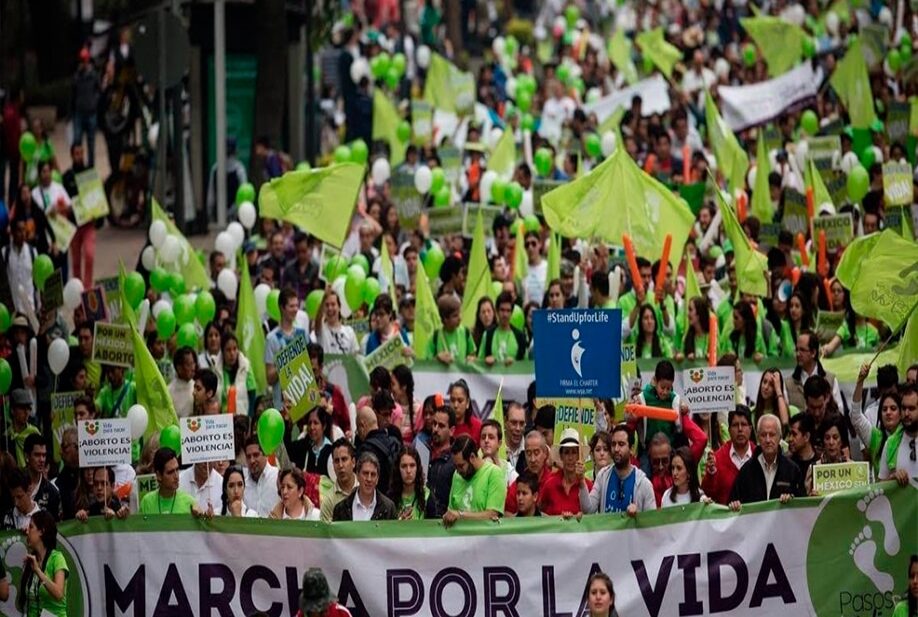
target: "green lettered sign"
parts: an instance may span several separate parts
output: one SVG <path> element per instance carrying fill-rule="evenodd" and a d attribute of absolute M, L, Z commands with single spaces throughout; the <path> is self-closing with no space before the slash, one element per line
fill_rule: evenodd
<path fill-rule="evenodd" d="M 96 169 L 89 169 L 75 175 L 79 196 L 73 200 L 73 210 L 77 225 L 81 226 L 86 223 L 105 217 L 109 214 L 109 206 L 103 185 Z"/>
<path fill-rule="evenodd" d="M 806 196 L 793 189 L 787 188 L 784 193 L 784 205 L 782 221 L 782 225 L 784 229 L 795 235 L 801 232 L 805 234 L 808 230 L 808 226 L 806 202 Z"/>
<path fill-rule="evenodd" d="M 478 214 L 481 210 L 484 231 L 486 235 L 490 233 L 494 220 L 502 213 L 502 208 L 498 206 L 481 205 L 476 203 L 464 203 L 463 235 L 470 238 L 473 236 Z"/>
<path fill-rule="evenodd" d="M 882 165 L 883 177 L 884 201 L 889 206 L 911 205 L 913 201 L 913 185 L 911 169 L 910 165 L 906 163 L 888 162 Z"/>
<path fill-rule="evenodd" d="M 275 361 L 282 392 L 292 406 L 289 412 L 292 421 L 296 422 L 301 418 L 320 401 L 320 394 L 313 375 L 311 362 L 307 350 L 307 337 L 301 334 L 278 352 Z"/>
<path fill-rule="evenodd" d="M 386 342 L 364 358 L 364 363 L 368 374 L 372 372 L 375 368 L 381 366 L 390 371 L 400 364 L 406 364 L 406 359 L 402 353 L 404 345 L 400 334 L 389 338 Z"/>
<path fill-rule="evenodd" d="M 811 467 L 813 475 L 813 488 L 818 494 L 823 495 L 853 488 L 866 487 L 869 483 L 869 462 L 860 461 L 834 464 L 815 464 Z"/>
<path fill-rule="evenodd" d="M 415 145 L 422 146 L 431 142 L 433 135 L 433 109 L 429 102 L 421 100 L 412 100 L 411 106 L 412 124 L 412 141 Z"/>
<path fill-rule="evenodd" d="M 86 394 L 82 391 L 70 391 L 66 392 L 56 392 L 52 393 L 50 399 L 52 415 L 52 430 L 55 459 L 59 460 L 62 437 L 63 432 L 69 427 L 75 427 L 74 412 L 74 404 L 77 398 Z"/>
<path fill-rule="evenodd" d="M 96 322 L 93 343 L 92 360 L 98 363 L 132 368 L 134 364 L 133 346 L 130 327 L 122 324 Z"/>
<path fill-rule="evenodd" d="M 853 225 L 852 216 L 849 212 L 843 214 L 827 216 L 819 216 L 814 219 L 813 224 L 814 234 L 818 235 L 820 230 L 824 230 L 826 234 L 826 244 L 829 251 L 834 251 L 846 246 L 853 240 Z"/>
<path fill-rule="evenodd" d="M 886 129 L 890 143 L 898 142 L 904 145 L 909 134 L 909 129 L 911 110 L 911 106 L 908 102 L 894 101 L 888 104 L 886 122 Z"/>
<path fill-rule="evenodd" d="M 397 171 L 390 177 L 390 198 L 395 205 L 398 215 L 400 228 L 411 231 L 417 229 L 420 216 L 423 208 L 424 196 L 419 193 L 415 187 L 414 174 L 407 171 Z"/>

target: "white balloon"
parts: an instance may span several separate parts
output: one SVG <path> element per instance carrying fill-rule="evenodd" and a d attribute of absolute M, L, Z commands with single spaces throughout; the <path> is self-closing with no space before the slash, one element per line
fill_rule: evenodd
<path fill-rule="evenodd" d="M 216 251 L 224 254 L 228 260 L 232 258 L 235 252 L 236 245 L 235 244 L 235 240 L 232 234 L 227 231 L 223 231 L 218 233 L 215 240 L 215 249 Z"/>
<path fill-rule="evenodd" d="M 149 419 L 147 410 L 142 404 L 135 404 L 129 408 L 127 415 L 129 422 L 131 437 L 136 440 L 143 436 L 147 428 Z"/>
<path fill-rule="evenodd" d="M 391 172 L 390 162 L 385 158 L 379 156 L 373 163 L 371 171 L 371 176 L 373 181 L 376 186 L 382 186 L 390 178 Z"/>
<path fill-rule="evenodd" d="M 167 236 L 167 228 L 164 222 L 160 220 L 156 220 L 151 223 L 149 230 L 149 238 L 153 246 L 160 250 Z"/>
<path fill-rule="evenodd" d="M 493 150 L 496 146 L 500 140 L 503 134 L 503 130 L 496 127 L 491 130 L 489 137 L 489 147 Z"/>
<path fill-rule="evenodd" d="M 880 164 L 884 162 L 884 158 L 883 151 L 877 146 L 872 146 L 874 153 L 875 158 L 875 162 Z"/>
<path fill-rule="evenodd" d="M 236 275 L 233 271 L 225 267 L 218 275 L 217 282 L 218 289 L 230 300 L 234 300 L 236 297 L 238 282 Z"/>
<path fill-rule="evenodd" d="M 524 190 L 523 197 L 519 207 L 519 212 L 521 216 L 525 217 L 534 214 L 533 199 L 532 190 Z"/>
<path fill-rule="evenodd" d="M 63 299 L 65 308 L 69 310 L 74 310 L 82 303 L 82 295 L 84 291 L 84 286 L 81 280 L 77 278 L 73 278 L 68 281 L 64 287 L 63 292 Z"/>
<path fill-rule="evenodd" d="M 726 79 L 729 75 L 730 69 L 730 65 L 728 60 L 722 57 L 720 57 L 715 60 L 714 67 L 714 71 L 716 76 L 720 79 Z"/>
<path fill-rule="evenodd" d="M 535 39 L 540 41 L 545 39 L 548 33 L 545 27 L 540 23 L 534 27 L 533 31 L 533 35 Z"/>
<path fill-rule="evenodd" d="M 887 28 L 892 27 L 893 16 L 891 11 L 889 7 L 885 6 L 880 9 L 878 16 L 878 21 L 882 24 L 886 26 Z"/>
<path fill-rule="evenodd" d="M 339 299 L 341 316 L 347 319 L 353 312 L 346 299 L 345 290 L 346 276 L 342 275 L 337 278 L 332 284 L 332 288 L 337 294 Z"/>
<path fill-rule="evenodd" d="M 502 57 L 505 51 L 505 40 L 503 36 L 498 36 L 492 40 L 492 50 L 498 58 Z"/>
<path fill-rule="evenodd" d="M 747 174 L 747 185 L 750 187 L 754 187 L 757 176 L 757 166 L 755 166 L 750 168 Z"/>
<path fill-rule="evenodd" d="M 487 203 L 490 199 L 492 184 L 493 186 L 494 181 L 498 179 L 498 174 L 493 170 L 488 170 L 482 175 L 479 188 L 479 194 L 481 195 L 482 203 Z"/>
<path fill-rule="evenodd" d="M 517 81 L 515 77 L 509 77 L 506 82 L 505 87 L 506 92 L 508 97 L 516 99 Z"/>
<path fill-rule="evenodd" d="M 422 194 L 428 193 L 432 184 L 432 173 L 430 168 L 426 165 L 421 165 L 416 169 L 414 180 L 415 187 L 418 192 Z"/>
<path fill-rule="evenodd" d="M 238 207 L 237 214 L 239 221 L 245 229 L 251 230 L 255 226 L 257 215 L 256 208 L 252 202 L 243 202 Z"/>
<path fill-rule="evenodd" d="M 160 299 L 155 302 L 152 307 L 151 312 L 155 320 L 163 309 L 171 308 L 171 304 L 167 301 L 163 299 Z"/>
<path fill-rule="evenodd" d="M 841 169 L 846 175 L 850 173 L 856 166 L 860 164 L 857 154 L 852 151 L 845 154 L 842 159 L 841 164 Z"/>
<path fill-rule="evenodd" d="M 148 246 L 143 249 L 141 256 L 141 262 L 144 268 L 148 271 L 152 271 L 155 267 L 155 248 L 152 246 Z"/>
<path fill-rule="evenodd" d="M 168 235 L 163 242 L 160 248 L 160 257 L 163 262 L 167 264 L 173 264 L 178 258 L 181 251 L 181 245 L 178 239 L 172 235 Z"/>
<path fill-rule="evenodd" d="M 350 69 L 350 75 L 354 83 L 358 84 L 363 77 L 369 77 L 370 71 L 369 63 L 365 57 L 359 57 L 352 62 Z"/>
<path fill-rule="evenodd" d="M 259 316 L 264 315 L 266 311 L 266 300 L 271 291 L 271 287 L 265 283 L 261 283 L 254 288 L 254 295 L 256 311 Z"/>
<path fill-rule="evenodd" d="M 234 240 L 235 246 L 235 250 L 241 247 L 245 238 L 245 231 L 243 227 L 239 222 L 234 221 L 229 223 L 226 230 Z"/>
<path fill-rule="evenodd" d="M 830 11 L 826 14 L 825 23 L 826 29 L 833 37 L 838 35 L 838 31 L 840 23 L 839 15 L 834 11 Z"/>
<path fill-rule="evenodd" d="M 431 51 L 429 47 L 425 45 L 422 45 L 418 47 L 416 54 L 416 59 L 418 64 L 420 68 L 426 69 L 429 65 L 431 57 Z"/>
<path fill-rule="evenodd" d="M 61 338 L 56 338 L 50 345 L 48 349 L 48 362 L 53 374 L 57 376 L 61 374 L 67 366 L 70 356 L 70 349 L 65 339 Z"/>
<path fill-rule="evenodd" d="M 607 157 L 611 156 L 615 151 L 617 140 L 615 133 L 612 131 L 607 131 L 602 135 L 601 146 L 601 150 L 604 156 Z"/>

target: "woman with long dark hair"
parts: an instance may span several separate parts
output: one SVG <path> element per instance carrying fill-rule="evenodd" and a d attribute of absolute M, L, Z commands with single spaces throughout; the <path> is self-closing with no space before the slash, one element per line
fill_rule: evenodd
<path fill-rule="evenodd" d="M 851 304 L 850 295 L 841 287 L 841 283 L 835 280 L 832 285 L 841 288 L 841 296 L 843 296 L 844 321 L 833 337 L 821 350 L 821 356 L 826 357 L 832 355 L 840 346 L 844 349 L 872 350 L 876 348 L 879 343 L 879 333 L 876 327 L 863 316 L 856 313 Z"/>
<path fill-rule="evenodd" d="M 710 311 L 708 300 L 704 297 L 699 296 L 690 299 L 688 303 L 687 312 L 688 327 L 685 333 L 681 352 L 676 354 L 676 360 L 704 358 L 708 353 L 710 322 Z"/>
<path fill-rule="evenodd" d="M 765 413 L 773 414 L 779 418 L 783 427 L 787 427 L 791 416 L 799 412 L 797 408 L 787 403 L 783 376 L 779 368 L 768 368 L 763 372 L 753 412 L 753 426 L 757 423 L 758 418 Z"/>
<path fill-rule="evenodd" d="M 305 436 L 300 439 L 287 441 L 286 445 L 290 461 L 305 472 L 329 476 L 328 464 L 332 451 L 332 427 L 331 416 L 323 406 L 315 406 L 305 415 Z"/>
<path fill-rule="evenodd" d="M 698 477 L 698 466 L 688 447 L 682 446 L 673 452 L 670 462 L 670 470 L 673 481 L 673 485 L 664 492 L 661 502 L 661 509 L 701 501 L 710 502 L 701 489 Z"/>
<path fill-rule="evenodd" d="M 399 511 L 398 520 L 418 520 L 426 518 L 430 519 L 437 518 L 437 509 L 435 500 L 426 485 L 422 463 L 418 451 L 410 446 L 403 446 L 396 458 L 398 466 L 398 473 L 392 474 L 391 487 L 388 495 L 396 505 Z"/>
<path fill-rule="evenodd" d="M 33 515 L 26 531 L 26 542 L 28 553 L 24 562 L 21 587 L 17 596 L 17 608 L 29 617 L 38 617 L 49 614 L 59 617 L 68 617 L 66 598 L 69 568 L 62 552 L 57 549 L 57 528 L 54 516 L 42 509 Z"/>
<path fill-rule="evenodd" d="M 474 416 L 471 405 L 469 386 L 465 380 L 461 378 L 451 384 L 448 391 L 450 404 L 454 409 L 456 416 L 456 424 L 453 430 L 453 440 L 463 434 L 471 436 L 476 445 L 479 443 L 481 427 L 481 420 Z"/>
<path fill-rule="evenodd" d="M 587 587 L 588 591 L 588 607 L 590 617 L 611 617 L 615 614 L 615 605 L 614 607 L 615 596 L 613 584 L 611 578 L 606 574 L 602 572 L 597 572 L 590 577 Z"/>
<path fill-rule="evenodd" d="M 270 514 L 269 518 L 288 520 L 319 521 L 321 516 L 319 508 L 315 506 L 306 494 L 306 481 L 302 472 L 296 468 L 286 468 L 278 474 L 278 493 L 280 500 Z"/>
<path fill-rule="evenodd" d="M 822 434 L 818 436 L 822 444 L 822 453 L 819 460 L 808 468 L 805 481 L 809 495 L 816 495 L 813 482 L 814 467 L 823 464 L 832 464 L 843 463 L 849 460 L 845 452 L 849 447 L 848 433 L 844 418 L 838 416 L 833 416 L 825 421 L 821 426 Z"/>
<path fill-rule="evenodd" d="M 793 292 L 788 302 L 787 316 L 781 320 L 780 338 L 781 342 L 781 352 L 783 357 L 795 357 L 797 335 L 804 330 L 811 330 L 814 326 L 813 316 L 807 301 L 799 290 Z"/>
<path fill-rule="evenodd" d="M 472 336 L 476 346 L 480 346 L 485 334 L 490 330 L 495 327 L 496 321 L 496 312 L 494 304 L 490 297 L 484 296 L 479 300 L 476 311 L 476 321 L 472 331 Z"/>
<path fill-rule="evenodd" d="M 672 358 L 672 347 L 668 339 L 661 337 L 656 313 L 652 305 L 644 304 L 640 308 L 637 328 L 632 330 L 631 340 L 635 345 L 635 352 L 637 357 L 642 359 L 659 358 Z"/>
<path fill-rule="evenodd" d="M 408 366 L 401 364 L 393 368 L 391 375 L 391 392 L 395 401 L 403 409 L 403 417 L 400 428 L 403 441 L 406 445 L 411 444 L 419 428 L 417 422 L 420 415 L 420 407 L 414 397 L 414 380 L 412 371 Z"/>
<path fill-rule="evenodd" d="M 258 513 L 254 510 L 249 508 L 244 504 L 245 477 L 243 468 L 238 465 L 232 465 L 223 473 L 222 508 L 221 506 L 220 516 L 240 517 L 247 517 L 258 518 Z"/>
<path fill-rule="evenodd" d="M 238 338 L 231 332 L 227 332 L 222 335 L 221 352 L 220 394 L 224 409 L 233 410 L 236 415 L 249 416 L 249 410 L 253 409 L 257 386 L 250 362 L 239 347 Z M 230 400 L 230 387 L 235 387 L 235 400 Z"/>
<path fill-rule="evenodd" d="M 549 309 L 565 309 L 565 297 L 562 285 L 561 280 L 556 278 L 551 280 L 548 284 L 544 299 L 542 308 Z"/>
<path fill-rule="evenodd" d="M 198 364 L 199 368 L 212 370 L 219 377 L 222 366 L 221 348 L 222 350 L 222 333 L 220 327 L 214 320 L 205 325 L 204 332 L 204 350 L 198 354 Z"/>
<path fill-rule="evenodd" d="M 764 357 L 766 352 L 764 341 L 758 327 L 752 307 L 749 303 L 741 300 L 734 305 L 733 314 L 733 331 L 726 341 L 726 351 L 732 351 L 742 358 L 750 358 L 759 363 Z"/>
<path fill-rule="evenodd" d="M 850 420 L 855 432 L 863 444 L 866 457 L 871 463 L 875 474 L 879 473 L 881 463 L 880 457 L 887 440 L 899 427 L 901 420 L 901 400 L 897 393 L 893 391 L 887 392 L 880 397 L 877 418 L 877 426 L 873 426 L 863 412 L 861 403 L 863 396 L 863 384 L 869 373 L 870 365 L 865 363 L 860 369 L 850 408 Z"/>

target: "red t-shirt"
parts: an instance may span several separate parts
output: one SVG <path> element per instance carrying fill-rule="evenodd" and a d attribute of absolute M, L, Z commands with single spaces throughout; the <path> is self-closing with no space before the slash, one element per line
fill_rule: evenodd
<path fill-rule="evenodd" d="M 324 617 L 353 617 L 349 610 L 337 603 L 332 603 L 321 616 Z M 297 612 L 297 617 L 305 617 L 303 611 L 301 610 Z"/>
<path fill-rule="evenodd" d="M 513 482 L 508 488 L 507 495 L 505 502 L 505 512 L 507 512 L 515 515 L 518 508 L 516 494 L 516 487 L 517 483 Z M 543 470 L 540 476 L 539 480 L 540 510 L 544 487 L 549 478 L 560 472 L 553 472 L 546 466 Z"/>
<path fill-rule="evenodd" d="M 564 488 L 562 471 L 557 473 L 550 474 L 540 488 L 539 501 L 539 507 L 544 515 L 560 515 L 565 512 L 576 514 L 581 512 L 579 496 L 580 483 L 575 483 L 567 493 Z M 588 491 L 592 489 L 592 482 L 586 478 Z"/>
<path fill-rule="evenodd" d="M 459 435 L 469 435 L 477 446 L 480 442 L 481 420 L 471 414 L 470 409 L 467 413 L 467 417 L 468 423 L 457 423 L 453 430 L 453 437 L 454 441 Z"/>

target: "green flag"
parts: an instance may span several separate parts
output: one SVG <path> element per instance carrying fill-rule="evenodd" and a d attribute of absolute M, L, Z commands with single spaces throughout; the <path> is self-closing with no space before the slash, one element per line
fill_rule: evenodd
<path fill-rule="evenodd" d="M 769 76 L 774 77 L 782 75 L 801 61 L 803 42 L 806 36 L 802 28 L 778 17 L 764 16 L 757 16 L 740 20 L 743 27 L 761 51 L 767 63 Z"/>
<path fill-rule="evenodd" d="M 323 168 L 288 172 L 282 176 L 262 185 L 258 196 L 261 216 L 287 221 L 314 235 L 320 240 L 339 248 L 343 245 L 350 229 L 352 216 L 364 177 L 364 166 L 353 163 L 342 163 Z"/>
<path fill-rule="evenodd" d="M 140 332 L 132 309 L 125 298 L 123 282 L 125 275 L 122 263 L 119 273 L 119 285 L 122 302 L 122 317 L 130 327 L 134 360 L 133 376 L 136 392 L 136 401 L 145 407 L 148 413 L 149 422 L 145 434 L 146 439 L 167 426 L 178 424 L 178 418 L 167 385 Z"/>
<path fill-rule="evenodd" d="M 683 334 L 687 333 L 689 328 L 688 315 L 688 304 L 693 298 L 702 296 L 693 264 L 686 253 L 685 258 L 685 290 L 683 298 L 682 325 L 681 330 Z"/>
<path fill-rule="evenodd" d="M 908 367 L 918 361 L 918 309 L 918 304 L 913 308 L 902 336 L 899 345 L 899 354 L 897 364 L 901 375 L 906 374 Z"/>
<path fill-rule="evenodd" d="M 634 85 L 639 79 L 637 69 L 631 55 L 632 49 L 632 43 L 625 35 L 623 29 L 618 28 L 609 43 L 608 50 L 609 57 L 618 71 L 623 75 L 628 85 Z"/>
<path fill-rule="evenodd" d="M 385 95 L 381 88 L 374 89 L 373 100 L 372 125 L 372 140 L 385 140 L 389 145 L 389 160 L 392 167 L 396 167 L 404 161 L 407 144 L 398 138 L 398 127 L 403 120 L 391 100 Z"/>
<path fill-rule="evenodd" d="M 551 229 L 568 238 L 598 238 L 617 245 L 621 245 L 623 233 L 631 236 L 638 254 L 651 260 L 658 259 L 662 252 L 666 234 L 672 235 L 671 260 L 677 264 L 681 259 L 684 246 L 694 222 L 694 216 L 683 200 L 639 168 L 623 147 L 618 147 L 611 155 L 586 175 L 564 184 L 542 196 L 541 203 L 545 217 Z"/>
<path fill-rule="evenodd" d="M 152 220 L 162 220 L 166 226 L 168 234 L 175 236 L 178 240 L 180 245 L 180 251 L 177 263 L 177 271 L 181 273 L 187 289 L 191 290 L 195 288 L 210 289 L 211 281 L 203 264 L 198 260 L 194 249 L 155 199 L 151 199 Z"/>
<path fill-rule="evenodd" d="M 240 349 L 249 361 L 254 374 L 257 390 L 260 394 L 268 390 L 264 360 L 265 346 L 265 336 L 260 317 L 257 312 L 255 298 L 247 263 L 244 258 L 239 262 L 242 264 L 238 294 L 238 309 L 236 327 L 236 335 Z"/>
<path fill-rule="evenodd" d="M 662 27 L 655 28 L 657 29 L 642 32 L 636 36 L 636 41 L 641 49 L 643 56 L 649 58 L 654 65 L 665 75 L 667 79 L 671 78 L 674 65 L 682 58 L 682 54 L 679 49 L 666 41 L 664 37 L 664 32 Z"/>
<path fill-rule="evenodd" d="M 722 118 L 708 90 L 705 95 L 705 112 L 707 129 L 711 146 L 714 151 L 718 166 L 723 176 L 727 180 L 731 193 L 737 189 L 742 189 L 745 185 L 745 176 L 749 166 L 748 157 L 732 131 Z"/>
<path fill-rule="evenodd" d="M 521 219 L 517 218 L 516 223 L 514 258 L 514 263 L 513 268 L 514 280 L 522 281 L 528 275 L 528 259 L 525 248 L 525 227 Z"/>
<path fill-rule="evenodd" d="M 838 62 L 830 80 L 830 84 L 842 101 L 849 115 L 851 126 L 856 129 L 868 129 L 876 119 L 871 89 L 866 62 L 862 53 L 860 40 L 859 39 L 849 45 L 849 49 L 842 60 Z"/>
<path fill-rule="evenodd" d="M 483 221 L 481 210 L 479 209 L 471 247 L 465 288 L 462 300 L 461 313 L 461 324 L 470 329 L 474 327 L 477 315 L 477 308 L 480 298 L 487 296 L 491 289 L 491 278 L 486 251 Z"/>
<path fill-rule="evenodd" d="M 846 248 L 836 271 L 837 278 L 849 290 L 852 306 L 857 314 L 882 320 L 895 332 L 903 326 L 918 296 L 918 243 L 905 239 L 893 230 L 887 229 L 880 233 L 876 233 L 855 240 Z"/>
<path fill-rule="evenodd" d="M 424 266 L 418 266 L 416 273 L 416 304 L 414 328 L 412 346 L 417 357 L 424 358 L 428 351 L 428 344 L 436 330 L 443 326 Z"/>
<path fill-rule="evenodd" d="M 736 214 L 730 205 L 725 202 L 719 190 L 715 192 L 720 203 L 718 208 L 722 214 L 724 230 L 734 249 L 737 278 L 737 285 L 740 292 L 763 297 L 768 296 L 769 286 L 767 257 L 753 248 L 739 222 Z"/>
<path fill-rule="evenodd" d="M 550 242 L 548 247 L 547 262 L 547 275 L 546 286 L 551 281 L 555 279 L 560 279 L 561 251 L 561 237 L 557 232 L 552 232 L 550 236 Z"/>
<path fill-rule="evenodd" d="M 829 192 L 823 181 L 822 177 L 815 165 L 814 159 L 809 159 L 805 168 L 805 186 L 808 188 L 812 187 L 814 192 L 814 203 L 817 214 L 821 205 L 827 203 L 834 206 L 833 201 Z"/>
<path fill-rule="evenodd" d="M 516 146 L 512 128 L 508 126 L 503 132 L 500 138 L 494 148 L 488 160 L 487 165 L 488 170 L 494 171 L 499 175 L 505 177 L 510 177 L 513 173 L 516 162 Z"/>
<path fill-rule="evenodd" d="M 759 129 L 756 153 L 756 176 L 752 194 L 750 208 L 751 214 L 764 224 L 772 223 L 774 217 L 774 207 L 771 200 L 770 187 L 768 177 L 771 171 L 767 148 L 764 137 L 764 130 Z"/>
<path fill-rule="evenodd" d="M 386 242 L 384 241 L 381 247 L 381 266 L 382 274 L 385 278 L 387 282 L 388 290 L 389 295 L 392 301 L 393 307 L 397 307 L 398 303 L 396 299 L 396 286 L 394 276 L 394 271 L 391 259 Z"/>
<path fill-rule="evenodd" d="M 503 377 L 501 379 L 492 411 L 491 418 L 499 423 L 502 435 L 506 436 L 502 395 L 502 390 L 504 383 Z M 507 456 L 506 439 L 501 439 L 498 451 L 498 455 L 501 461 L 507 460 Z"/>
<path fill-rule="evenodd" d="M 441 55 L 432 52 L 425 83 L 423 98 L 436 108 L 462 115 L 469 112 L 474 108 L 475 96 L 475 81 L 473 75 L 462 71 Z"/>
<path fill-rule="evenodd" d="M 124 292 L 126 273 L 124 266 L 123 261 L 119 259 L 119 272 L 118 276 L 119 280 L 119 293 L 121 305 L 121 322 L 125 325 L 134 327 L 137 322 L 133 308 L 127 300 Z"/>

